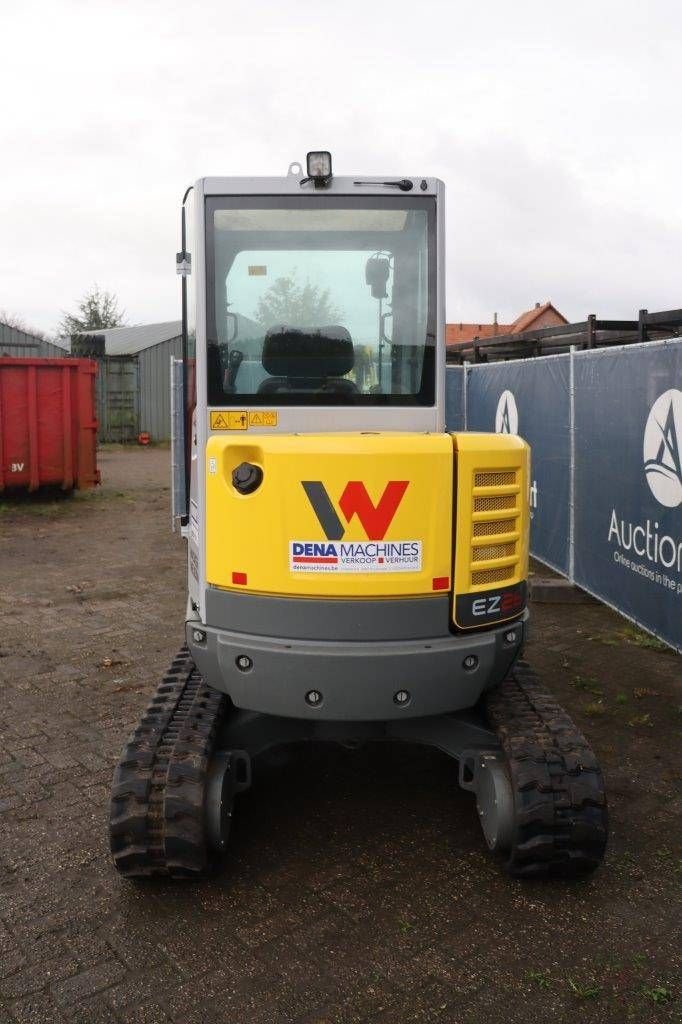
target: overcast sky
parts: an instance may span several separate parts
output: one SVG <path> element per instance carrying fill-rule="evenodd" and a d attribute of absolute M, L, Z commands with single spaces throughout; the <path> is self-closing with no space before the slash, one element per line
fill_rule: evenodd
<path fill-rule="evenodd" d="M 215 2 L 67 0 L 0 2 L 0 207 L 1 211 L 0 306 L 48 332 L 94 282 L 117 293 L 131 324 L 177 318 L 180 292 L 174 270 L 180 198 L 187 184 L 202 175 L 281 174 L 310 148 L 330 148 L 337 174 L 437 175 L 448 185 L 447 315 L 449 320 L 511 319 L 534 302 L 549 299 L 572 320 L 592 313 L 631 318 L 641 306 L 651 310 L 682 307 L 680 244 L 682 238 L 680 101 L 682 96 L 682 4 L 673 0 L 573 0 L 569 3 L 497 0 L 344 0 L 335 4 L 226 0 Z"/>

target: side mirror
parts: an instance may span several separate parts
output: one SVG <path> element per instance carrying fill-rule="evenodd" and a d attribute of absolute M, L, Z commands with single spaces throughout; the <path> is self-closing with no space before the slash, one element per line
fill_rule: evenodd
<path fill-rule="evenodd" d="M 228 361 L 228 365 L 224 375 L 224 389 L 226 393 L 234 393 L 237 375 L 244 357 L 243 351 L 233 349 L 229 352 Z"/>
<path fill-rule="evenodd" d="M 372 297 L 379 299 L 387 298 L 386 284 L 387 284 L 390 272 L 390 261 L 388 258 L 373 256 L 367 260 L 365 273 L 366 283 L 370 286 Z"/>

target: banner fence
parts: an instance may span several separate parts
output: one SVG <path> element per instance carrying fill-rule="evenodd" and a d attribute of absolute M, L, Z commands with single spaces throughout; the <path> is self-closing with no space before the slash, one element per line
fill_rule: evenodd
<path fill-rule="evenodd" d="M 669 340 L 498 363 L 447 367 L 446 418 L 448 428 L 518 434 L 531 444 L 531 554 L 676 649 L 682 651 L 682 355 L 682 339 Z"/>

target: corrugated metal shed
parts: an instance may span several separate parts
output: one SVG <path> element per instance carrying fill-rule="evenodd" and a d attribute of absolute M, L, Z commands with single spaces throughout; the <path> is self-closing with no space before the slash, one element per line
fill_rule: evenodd
<path fill-rule="evenodd" d="M 149 433 L 153 440 L 171 440 L 170 385 L 170 357 L 182 358 L 182 340 L 180 335 L 160 343 L 140 350 L 138 355 L 140 407 L 140 430 Z"/>
<path fill-rule="evenodd" d="M 92 332 L 78 337 L 85 342 L 89 339 L 104 340 L 104 358 L 94 355 L 100 363 L 100 386 L 98 394 L 98 414 L 101 424 L 100 441 L 132 440 L 141 432 L 149 433 L 152 441 L 169 441 L 171 434 L 170 398 L 170 356 L 182 357 L 181 320 L 153 324 L 114 328 Z"/>
<path fill-rule="evenodd" d="M 106 354 L 115 356 L 136 354 L 155 346 L 177 338 L 181 336 L 181 320 L 175 320 L 157 323 L 105 329 L 89 332 L 81 337 L 103 337 L 105 341 L 105 348 Z"/>
<path fill-rule="evenodd" d="M 0 322 L 0 356 L 7 356 L 37 358 L 62 358 L 69 353 L 67 346 L 61 347 L 36 336 Z"/>

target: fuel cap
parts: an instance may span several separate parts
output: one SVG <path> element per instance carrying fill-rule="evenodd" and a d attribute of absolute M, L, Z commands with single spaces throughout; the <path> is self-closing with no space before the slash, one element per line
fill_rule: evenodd
<path fill-rule="evenodd" d="M 263 472 L 260 467 L 247 462 L 243 462 L 236 467 L 232 473 L 232 483 L 236 490 L 242 494 L 249 494 L 256 490 L 261 484 L 263 477 Z"/>

